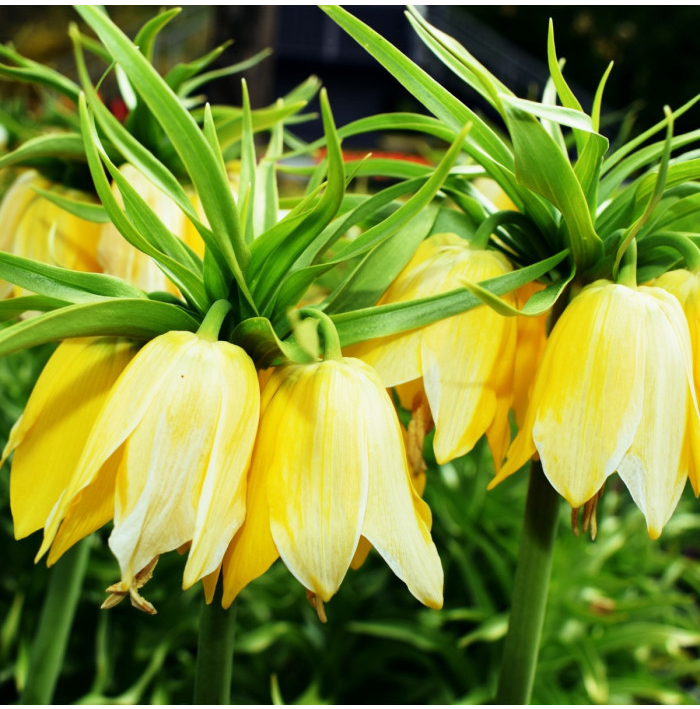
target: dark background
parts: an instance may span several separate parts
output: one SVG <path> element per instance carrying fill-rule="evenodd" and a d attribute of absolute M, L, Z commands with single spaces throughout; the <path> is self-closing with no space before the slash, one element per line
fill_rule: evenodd
<path fill-rule="evenodd" d="M 635 111 L 637 132 L 662 119 L 664 103 L 676 109 L 700 90 L 697 69 L 700 59 L 700 7 L 506 6 L 423 6 L 429 21 L 458 39 L 520 97 L 539 97 L 548 74 L 546 66 L 546 41 L 549 16 L 553 17 L 559 57 L 567 58 L 565 75 L 585 108 L 589 106 L 598 82 L 610 60 L 616 62 L 604 98 L 604 113 L 608 118 L 607 132 L 614 135 L 624 112 Z M 275 55 L 246 73 L 254 108 L 268 104 L 313 73 L 319 76 L 327 88 L 338 125 L 378 112 L 419 108 L 403 87 L 315 6 L 188 6 L 168 27 L 160 40 L 158 61 L 162 69 L 205 52 L 210 47 L 232 37 L 236 42 L 224 53 L 220 64 L 231 64 L 269 45 Z M 78 20 L 71 7 L 7 6 L 0 8 L 0 41 L 13 41 L 22 53 L 71 74 L 73 61 L 66 31 L 69 22 Z M 424 48 L 405 19 L 403 6 L 352 6 L 348 9 L 383 35 L 472 106 L 488 114 L 487 107 Z M 109 6 L 110 15 L 131 36 L 156 10 L 148 7 Z M 239 76 L 215 81 L 207 91 L 212 102 L 240 103 Z M 305 124 L 296 131 L 305 139 L 319 137 L 318 124 Z M 17 90 L 29 91 L 3 81 L 0 85 L 0 99 Z M 692 115 L 679 122 L 675 131 L 689 130 L 697 124 Z"/>

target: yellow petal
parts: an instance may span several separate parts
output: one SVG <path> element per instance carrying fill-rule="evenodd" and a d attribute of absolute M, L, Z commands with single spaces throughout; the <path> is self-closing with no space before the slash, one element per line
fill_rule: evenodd
<path fill-rule="evenodd" d="M 15 255 L 33 259 L 40 262 L 80 271 L 99 272 L 101 268 L 97 259 L 97 246 L 101 225 L 86 221 L 64 210 L 44 197 L 39 197 L 28 205 L 15 232 L 11 250 Z M 85 194 L 51 185 L 47 185 L 51 190 L 69 198 L 92 201 L 91 197 Z M 28 290 L 16 286 L 14 292 L 16 296 L 30 294 Z"/>
<path fill-rule="evenodd" d="M 112 386 L 136 351 L 136 345 L 125 340 L 84 338 L 76 338 L 62 343 L 49 360 L 35 386 L 22 416 L 13 429 L 3 455 L 5 459 L 14 449 L 10 485 L 10 494 L 16 537 L 21 538 L 43 527 L 53 507 L 71 481 L 89 432 Z M 46 462 L 50 460 L 50 475 Z"/>
<path fill-rule="evenodd" d="M 349 567 L 355 570 L 359 569 L 364 563 L 372 548 L 371 544 L 365 537 L 361 536 Z"/>
<path fill-rule="evenodd" d="M 690 339 L 684 315 L 677 300 L 658 288 L 639 288 L 640 298 L 646 307 L 645 332 L 634 344 L 642 350 L 645 359 L 643 374 L 644 405 L 641 420 L 632 444 L 618 467 L 618 473 L 627 486 L 635 502 L 645 515 L 650 536 L 657 539 L 676 506 L 686 481 L 688 465 L 685 437 L 690 388 L 689 376 L 691 365 Z"/>
<path fill-rule="evenodd" d="M 118 471 L 123 459 L 123 448 L 119 448 L 101 468 L 94 480 L 74 497 L 69 507 L 53 542 L 47 560 L 47 565 L 51 566 L 73 545 L 101 527 L 113 518 L 116 480 Z"/>
<path fill-rule="evenodd" d="M 516 319 L 503 317 L 484 305 L 473 310 L 406 333 L 366 342 L 347 351 L 376 368 L 385 385 L 392 386 L 420 378 L 421 373 L 436 428 L 434 443 L 436 457 L 439 462 L 446 462 L 469 451 L 485 432 L 491 428 L 491 439 L 498 448 L 493 454 L 500 464 L 507 435 L 505 419 L 511 402 L 516 330 Z M 474 249 L 463 239 L 453 234 L 429 236 L 420 246 L 411 260 L 379 302 L 394 303 L 443 293 L 463 286 L 465 281 L 479 282 L 510 271 L 511 267 L 506 258 L 496 251 Z M 505 297 L 513 305 L 515 296 L 509 295 Z M 492 427 L 498 410 L 498 422 Z"/>
<path fill-rule="evenodd" d="M 33 170 L 27 170 L 20 175 L 6 192 L 0 205 L 0 250 L 12 253 L 14 247 L 13 242 L 27 211 L 32 203 L 36 202 L 43 198 L 32 188 L 37 187 L 45 189 L 50 188 L 50 183 Z M 0 298 L 8 297 L 13 293 L 15 286 L 5 281 L 0 281 Z"/>
<path fill-rule="evenodd" d="M 191 549 L 184 573 L 183 587 L 187 588 L 219 566 L 229 543 L 245 519 L 246 480 L 259 420 L 260 398 L 258 376 L 253 362 L 241 348 L 226 342 L 216 342 L 209 347 L 217 359 L 216 370 L 221 406 L 209 460 L 199 494 L 196 522 Z"/>
<path fill-rule="evenodd" d="M 523 425 L 526 410 L 531 397 L 535 379 L 543 354 L 546 342 L 547 314 L 535 317 L 517 316 L 517 344 L 515 353 L 513 385 L 513 406 L 516 422 L 519 428 Z M 522 308 L 533 294 L 545 288 L 543 284 L 536 282 L 530 282 L 516 291 L 517 307 Z"/>
<path fill-rule="evenodd" d="M 653 281 L 651 285 L 662 288 L 675 296 L 680 303 L 686 316 L 693 356 L 693 371 L 694 387 L 696 402 L 700 397 L 700 275 L 683 269 L 669 271 Z M 689 412 L 689 418 L 687 430 L 689 453 L 689 475 L 696 497 L 700 492 L 700 421 L 695 406 L 691 406 Z"/>
<path fill-rule="evenodd" d="M 184 343 L 174 357 L 176 363 L 169 370 L 167 378 L 160 380 L 151 402 L 126 442 L 125 460 L 119 475 L 115 508 L 115 525 L 108 545 L 119 561 L 123 582 L 129 583 L 136 573 L 158 555 L 177 548 L 194 537 L 199 497 L 213 453 L 222 404 L 222 388 L 219 346 L 188 333 L 189 337 L 172 338 L 173 332 L 156 339 L 174 339 Z M 227 539 L 220 542 L 219 558 L 208 558 L 207 552 L 212 553 L 205 542 L 197 562 L 206 574 L 221 562 Z M 115 387 L 123 397 L 129 395 L 125 376 Z M 258 389 L 255 374 L 251 370 L 252 390 Z M 241 524 L 240 506 L 239 515 L 231 524 Z M 240 489 L 240 479 L 234 481 L 233 489 Z M 141 368 L 137 357 L 131 369 Z M 237 470 L 239 479 L 245 470 Z"/>
<path fill-rule="evenodd" d="M 361 397 L 367 384 L 363 376 L 343 362 L 328 361 L 317 364 L 291 366 L 285 369 L 287 375 L 267 407 L 261 419 L 258 453 L 253 462 L 253 476 L 263 467 L 268 470 L 267 489 L 272 535 L 280 555 L 291 572 L 303 585 L 326 601 L 335 594 L 346 573 L 358 543 L 367 497 L 368 453 L 366 441 L 373 434 L 368 429 L 367 402 Z M 286 441 L 284 447 L 275 444 L 280 440 Z"/>
<path fill-rule="evenodd" d="M 246 516 L 245 521 L 234 537 L 225 554 L 222 567 L 224 586 L 222 605 L 227 609 L 242 589 L 265 572 L 279 556 L 270 530 L 270 516 L 266 493 L 266 469 L 258 469 L 257 474 L 253 474 L 252 464 L 247 479 Z M 253 454 L 253 462 L 258 454 L 259 446 L 257 442 Z"/>
<path fill-rule="evenodd" d="M 44 540 L 38 556 L 43 555 L 55 537 L 58 527 L 73 499 L 81 490 L 92 482 L 102 466 L 129 436 L 143 417 L 162 383 L 167 379 L 174 382 L 172 372 L 184 348 L 191 346 L 200 339 L 191 332 L 170 332 L 149 342 L 130 363 L 110 391 L 99 418 L 95 421 L 69 484 L 50 513 L 45 526 Z"/>
<path fill-rule="evenodd" d="M 368 424 L 369 486 L 367 496 L 367 506 L 362 527 L 362 534 L 377 550 L 397 576 L 403 580 L 416 598 L 429 607 L 440 608 L 443 602 L 443 573 L 438 555 L 430 534 L 430 510 L 414 490 L 404 447 L 402 431 L 392 404 L 378 376 L 367 366 L 363 370 L 368 382 L 364 395 L 364 408 L 369 418 Z"/>

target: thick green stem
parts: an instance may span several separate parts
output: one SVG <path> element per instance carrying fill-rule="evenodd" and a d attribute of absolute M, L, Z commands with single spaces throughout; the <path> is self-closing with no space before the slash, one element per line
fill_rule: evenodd
<path fill-rule="evenodd" d="M 47 592 L 41 614 L 38 629 L 32 645 L 26 683 L 20 699 L 20 704 L 51 704 L 55 688 L 62 666 L 69 635 L 79 600 L 83 581 L 87 565 L 91 540 L 86 539 L 73 547 L 58 561 L 51 573 Z"/>
<path fill-rule="evenodd" d="M 235 604 L 228 609 L 223 609 L 221 605 L 221 588 L 210 605 L 203 601 L 199 621 L 199 636 L 196 667 L 194 698 L 194 704 L 230 704 L 236 610 Z"/>
<path fill-rule="evenodd" d="M 202 338 L 214 342 L 218 341 L 221 327 L 226 316 L 232 308 L 231 303 L 224 299 L 216 301 L 210 308 L 196 333 Z"/>
<path fill-rule="evenodd" d="M 315 308 L 301 308 L 299 312 L 303 315 L 311 316 L 317 319 L 319 323 L 319 328 L 322 334 L 324 343 L 324 358 L 338 360 L 342 359 L 342 352 L 339 337 L 335 325 L 329 316 L 325 313 Z"/>
<path fill-rule="evenodd" d="M 636 240 L 632 240 L 629 245 L 622 258 L 621 264 L 617 276 L 617 283 L 633 288 L 637 286 L 636 270 L 637 268 L 637 247 Z"/>
<path fill-rule="evenodd" d="M 539 461 L 532 460 L 529 485 L 522 534 L 512 596 L 512 605 L 498 687 L 495 700 L 496 704 L 528 704 L 532 690 L 546 605 L 558 516 L 559 496 L 546 479 Z"/>

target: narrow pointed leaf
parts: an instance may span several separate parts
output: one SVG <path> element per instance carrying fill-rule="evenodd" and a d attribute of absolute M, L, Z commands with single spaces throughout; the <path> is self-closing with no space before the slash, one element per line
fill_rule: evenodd
<path fill-rule="evenodd" d="M 177 306 L 147 299 L 134 300 L 128 299 L 113 299 L 100 302 L 67 306 L 18 323 L 0 331 L 0 356 L 38 345 L 73 337 L 96 336 L 120 336 L 148 340 L 170 330 L 196 331 L 200 323 L 184 310 Z"/>
<path fill-rule="evenodd" d="M 441 295 L 394 304 L 377 306 L 348 312 L 332 316 L 334 323 L 343 346 L 412 329 L 468 310 L 483 304 L 482 300 L 465 289 L 459 289 Z M 568 255 L 568 250 L 564 250 L 552 257 L 532 265 L 480 283 L 482 287 L 497 295 L 502 295 L 541 277 L 565 259 Z"/>
<path fill-rule="evenodd" d="M 86 273 L 50 265 L 0 251 L 0 277 L 29 291 L 55 299 L 74 303 L 119 297 L 120 298 L 145 298 L 145 294 L 137 288 L 120 279 L 104 274 Z"/>

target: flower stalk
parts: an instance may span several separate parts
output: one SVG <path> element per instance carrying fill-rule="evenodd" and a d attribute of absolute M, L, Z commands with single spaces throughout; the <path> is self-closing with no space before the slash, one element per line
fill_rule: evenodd
<path fill-rule="evenodd" d="M 26 683 L 20 699 L 20 704 L 51 704 L 54 692 L 62 666 L 69 635 L 79 600 L 83 581 L 87 567 L 91 540 L 87 539 L 70 549 L 56 565 L 52 572 L 36 635 L 32 646 Z"/>
<path fill-rule="evenodd" d="M 194 704 L 199 705 L 213 704 L 224 705 L 231 703 L 231 684 L 235 631 L 236 609 L 235 603 L 225 610 L 221 604 L 221 589 L 210 604 L 203 602 L 200 614 L 194 696 Z"/>
<path fill-rule="evenodd" d="M 197 333 L 201 338 L 211 342 L 216 342 L 219 338 L 219 334 L 224 320 L 226 316 L 232 308 L 231 303 L 224 299 L 216 301 L 210 308 L 200 326 Z"/>
<path fill-rule="evenodd" d="M 558 516 L 559 496 L 545 477 L 539 460 L 533 460 L 531 464 L 529 484 L 522 534 L 512 596 L 512 606 L 495 703 L 524 705 L 529 703 L 533 685 L 546 606 Z"/>

